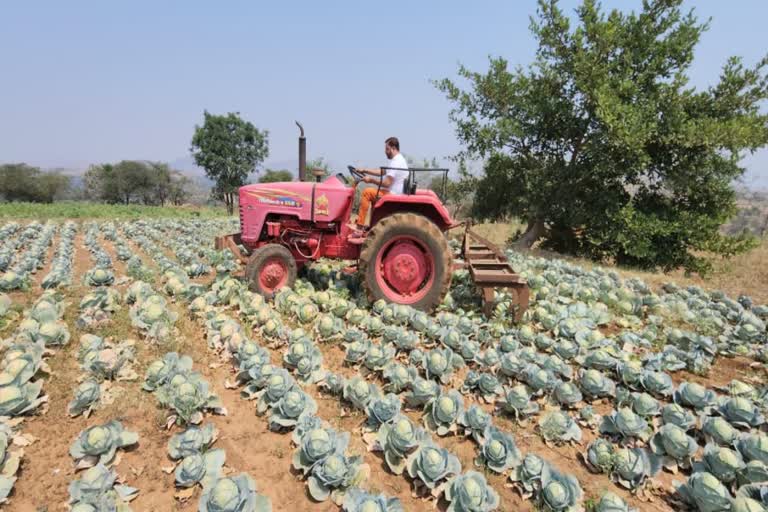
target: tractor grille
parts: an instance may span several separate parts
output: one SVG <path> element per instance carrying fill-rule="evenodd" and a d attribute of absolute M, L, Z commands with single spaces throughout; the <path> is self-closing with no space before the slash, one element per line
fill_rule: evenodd
<path fill-rule="evenodd" d="M 244 208 L 242 204 L 243 203 L 240 203 L 238 208 L 239 212 L 240 230 L 241 233 L 244 234 L 245 223 L 244 220 Z"/>

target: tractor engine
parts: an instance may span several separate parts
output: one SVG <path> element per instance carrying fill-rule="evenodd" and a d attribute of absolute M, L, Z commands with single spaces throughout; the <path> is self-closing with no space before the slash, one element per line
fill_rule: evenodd
<path fill-rule="evenodd" d="M 317 225 L 313 226 L 305 222 L 298 221 L 292 218 L 278 218 L 266 220 L 262 241 L 269 243 L 278 243 L 286 247 L 298 256 L 298 260 L 314 260 L 321 256 L 320 252 L 322 239 L 325 235 L 334 235 L 333 224 L 327 230 L 319 229 Z"/>

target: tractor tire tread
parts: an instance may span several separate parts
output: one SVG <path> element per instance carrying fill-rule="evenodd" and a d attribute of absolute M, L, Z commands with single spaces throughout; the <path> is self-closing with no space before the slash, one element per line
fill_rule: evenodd
<path fill-rule="evenodd" d="M 378 242 L 392 230 L 406 225 L 410 230 L 416 230 L 438 242 L 439 248 L 439 254 L 434 255 L 436 269 L 443 269 L 438 278 L 439 282 L 435 282 L 431 291 L 420 301 L 412 306 L 426 311 L 432 311 L 442 300 L 448 292 L 450 288 L 453 270 L 453 256 L 443 233 L 436 224 L 424 216 L 416 213 L 397 213 L 384 217 L 375 224 L 367 235 L 359 256 L 359 274 L 368 299 L 372 303 L 381 298 L 374 287 L 369 281 L 368 271 L 370 266 L 375 266 L 376 250 L 382 244 Z"/>
<path fill-rule="evenodd" d="M 290 251 L 282 245 L 278 244 L 268 244 L 254 250 L 251 254 L 246 265 L 245 272 L 245 276 L 248 287 L 252 292 L 258 293 L 270 299 L 275 293 L 266 293 L 261 290 L 258 285 L 258 277 L 257 273 L 260 265 L 265 260 L 272 257 L 278 256 L 282 258 L 286 261 L 288 270 L 288 278 L 284 286 L 292 287 L 296 279 L 298 271 L 296 262 Z"/>

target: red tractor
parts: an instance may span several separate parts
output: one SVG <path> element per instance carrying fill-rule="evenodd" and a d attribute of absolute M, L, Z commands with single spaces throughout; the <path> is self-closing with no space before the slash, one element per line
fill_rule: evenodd
<path fill-rule="evenodd" d="M 416 188 L 416 173 L 423 171 L 442 172 L 447 178 L 447 169 L 410 169 L 403 194 L 391 194 L 381 197 L 371 209 L 370 226 L 362 239 L 350 238 L 351 230 L 347 225 L 352 212 L 356 186 L 362 175 L 349 165 L 349 177 L 340 173 L 319 182 L 290 182 L 255 184 L 239 188 L 240 233 L 218 238 L 216 245 L 219 249 L 229 247 L 246 265 L 245 276 L 252 290 L 268 296 L 283 286 L 292 286 L 300 267 L 321 257 L 357 261 L 357 272 L 371 302 L 380 299 L 429 311 L 441 302 L 450 287 L 453 265 L 452 255 L 444 232 L 457 226 L 435 191 Z M 299 175 L 304 176 L 304 139 L 302 130 L 299 153 Z M 249 250 L 249 256 L 240 252 L 237 245 L 242 245 Z M 470 272 L 477 278 L 470 261 Z M 495 269 L 499 263 L 494 256 Z M 465 236 L 465 249 L 469 247 Z"/>

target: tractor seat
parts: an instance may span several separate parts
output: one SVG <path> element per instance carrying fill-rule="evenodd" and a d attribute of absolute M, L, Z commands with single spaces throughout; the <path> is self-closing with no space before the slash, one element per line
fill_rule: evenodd
<path fill-rule="evenodd" d="M 415 180 L 411 180 L 410 175 L 409 178 L 404 182 L 403 193 L 403 194 L 408 195 L 414 195 L 416 192 L 417 188 L 417 184 Z"/>

